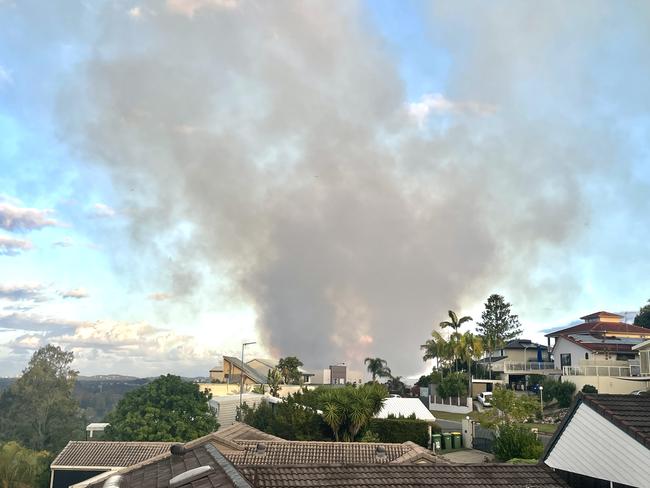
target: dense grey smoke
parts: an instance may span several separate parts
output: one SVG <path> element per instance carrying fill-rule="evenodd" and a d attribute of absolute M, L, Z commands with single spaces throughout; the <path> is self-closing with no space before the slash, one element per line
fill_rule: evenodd
<path fill-rule="evenodd" d="M 547 14 L 508 5 L 508 12 L 451 8 L 430 12 L 432 56 L 440 56 L 443 48 L 452 58 L 446 95 L 409 101 L 392 53 L 373 29 L 362 6 L 344 2 L 251 2 L 195 0 L 188 2 L 110 4 L 101 13 L 102 33 L 93 43 L 90 56 L 73 72 L 61 97 L 60 115 L 66 140 L 89 161 L 108 168 L 130 214 L 133 242 L 145 254 L 155 257 L 173 282 L 173 293 L 201 293 L 201 276 L 222 274 L 234 285 L 227 291 L 256 307 L 262 339 L 278 354 L 296 354 L 310 366 L 325 366 L 333 361 L 358 360 L 368 355 L 385 357 L 397 372 L 413 371 L 420 363 L 419 345 L 448 308 L 457 309 L 482 298 L 499 286 L 511 286 L 524 304 L 530 292 L 541 303 L 568 304 L 581 285 L 570 276 L 571 255 L 553 254 L 560 244 L 565 246 L 590 223 L 590 190 L 580 185 L 584 177 L 607 179 L 609 165 L 620 159 L 623 151 L 599 97 L 598 73 L 587 70 L 597 53 L 585 44 L 608 18 L 602 8 L 583 19 L 577 9 L 566 13 L 550 3 Z M 555 258 L 558 271 L 546 277 L 532 275 L 541 258 Z M 586 125 L 570 116 L 579 105 L 595 112 L 592 122 Z M 505 31 L 494 21 L 507 20 Z"/>

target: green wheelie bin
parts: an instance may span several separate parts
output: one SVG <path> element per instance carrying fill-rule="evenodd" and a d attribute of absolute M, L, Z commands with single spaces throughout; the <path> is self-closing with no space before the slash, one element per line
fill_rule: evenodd
<path fill-rule="evenodd" d="M 452 435 L 452 445 L 454 449 L 458 449 L 461 448 L 462 438 L 462 436 L 460 432 L 453 432 Z"/>
<path fill-rule="evenodd" d="M 451 449 L 452 447 L 452 437 L 451 433 L 442 433 L 443 441 L 443 449 Z"/>

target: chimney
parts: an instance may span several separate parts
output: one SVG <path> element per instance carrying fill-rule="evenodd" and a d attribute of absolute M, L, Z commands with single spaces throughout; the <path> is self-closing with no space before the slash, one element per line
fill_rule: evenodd
<path fill-rule="evenodd" d="M 384 459 L 387 457 L 386 450 L 385 446 L 381 445 L 377 445 L 375 451 L 376 457 L 380 459 Z"/>
<path fill-rule="evenodd" d="M 170 451 L 173 456 L 184 456 L 187 452 L 187 450 L 183 444 L 174 444 L 170 447 Z"/>
<path fill-rule="evenodd" d="M 256 445 L 255 455 L 260 455 L 260 456 L 265 454 L 266 452 L 266 444 L 261 442 Z"/>

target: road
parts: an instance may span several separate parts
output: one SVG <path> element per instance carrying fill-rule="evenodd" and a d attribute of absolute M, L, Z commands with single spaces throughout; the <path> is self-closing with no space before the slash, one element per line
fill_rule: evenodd
<path fill-rule="evenodd" d="M 442 419 L 436 419 L 436 423 L 440 426 L 443 432 L 461 432 L 461 422 L 454 421 Z"/>

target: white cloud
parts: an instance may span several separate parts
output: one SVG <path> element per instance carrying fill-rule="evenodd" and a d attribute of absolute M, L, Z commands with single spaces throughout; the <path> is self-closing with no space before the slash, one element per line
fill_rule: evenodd
<path fill-rule="evenodd" d="M 80 299 L 89 297 L 89 293 L 83 288 L 79 288 L 75 289 L 71 289 L 66 291 L 62 291 L 58 293 L 64 298 L 69 298 Z"/>
<path fill-rule="evenodd" d="M 46 299 L 43 294 L 46 287 L 39 283 L 24 283 L 20 284 L 0 284 L 0 299 L 4 299 L 12 301 L 43 301 Z"/>
<path fill-rule="evenodd" d="M 94 217 L 101 218 L 110 218 L 115 217 L 116 213 L 114 209 L 107 205 L 102 203 L 96 203 L 93 207 L 92 213 Z"/>
<path fill-rule="evenodd" d="M 19 254 L 23 251 L 31 249 L 32 245 L 30 241 L 15 238 L 8 236 L 4 235 L 0 235 L 0 256 L 13 256 Z"/>
<path fill-rule="evenodd" d="M 49 333 L 60 334 L 66 334 L 71 332 L 82 323 L 69 320 L 35 314 L 15 313 L 6 315 L 0 316 L 0 330 L 18 330 L 39 332 L 46 335 Z"/>
<path fill-rule="evenodd" d="M 56 226 L 61 225 L 55 219 L 49 218 L 53 211 L 49 209 L 41 209 L 22 207 L 13 204 L 9 202 L 0 202 L 0 228 L 11 231 L 26 231 L 44 228 L 50 226 Z"/>
<path fill-rule="evenodd" d="M 142 11 L 140 7 L 139 6 L 135 6 L 128 11 L 128 15 L 133 18 L 138 18 L 142 15 Z"/>
<path fill-rule="evenodd" d="M 410 114 L 418 123 L 418 125 L 423 126 L 427 118 L 433 113 L 443 114 L 446 113 L 456 113 L 480 115 L 488 115 L 493 114 L 496 110 L 495 106 L 474 101 L 453 101 L 438 93 L 433 94 L 426 94 L 422 96 L 419 102 L 413 102 L 408 105 L 408 110 Z"/>
<path fill-rule="evenodd" d="M 238 5 L 238 0 L 167 0 L 167 6 L 170 11 L 191 17 L 199 10 L 203 8 L 232 9 L 236 8 Z"/>

